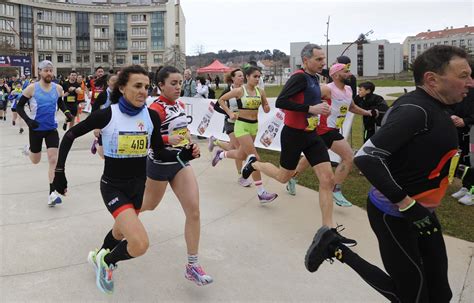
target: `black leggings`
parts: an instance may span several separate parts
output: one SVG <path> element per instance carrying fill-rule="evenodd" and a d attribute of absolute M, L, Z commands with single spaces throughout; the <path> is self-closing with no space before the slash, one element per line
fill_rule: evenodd
<path fill-rule="evenodd" d="M 419 238 L 405 219 L 392 216 L 385 214 L 379 210 L 368 199 L 367 210 L 370 224 L 378 239 L 379 247 L 383 263 L 387 273 L 366 261 L 348 248 L 343 247 L 343 262 L 353 269 L 372 287 L 392 302 L 449 302 L 452 297 L 452 293 L 449 285 L 447 273 L 447 259 L 445 243 L 441 231 L 428 238 Z"/>

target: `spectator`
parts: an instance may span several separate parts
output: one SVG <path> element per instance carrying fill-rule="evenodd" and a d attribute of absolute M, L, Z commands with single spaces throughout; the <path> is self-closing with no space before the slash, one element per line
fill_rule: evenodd
<path fill-rule="evenodd" d="M 206 98 L 207 100 L 209 93 L 209 88 L 204 77 L 198 77 L 198 84 L 196 89 L 197 93 L 194 97 L 201 98 Z"/>
<path fill-rule="evenodd" d="M 194 97 L 196 94 L 196 82 L 193 78 L 192 80 L 192 74 L 190 69 L 186 69 L 184 72 L 184 78 L 183 87 L 182 96 L 187 97 Z"/>
<path fill-rule="evenodd" d="M 219 88 L 220 79 L 218 75 L 217 74 L 215 78 L 214 82 L 215 80 L 216 89 L 220 89 Z"/>

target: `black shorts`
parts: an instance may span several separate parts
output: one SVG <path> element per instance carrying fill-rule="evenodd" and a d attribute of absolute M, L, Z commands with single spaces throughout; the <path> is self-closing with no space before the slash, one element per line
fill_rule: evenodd
<path fill-rule="evenodd" d="M 226 119 L 224 121 L 224 132 L 228 135 L 234 132 L 234 123 L 228 122 L 226 117 Z"/>
<path fill-rule="evenodd" d="M 183 167 L 180 163 L 162 164 L 156 163 L 151 159 L 147 156 L 147 177 L 153 180 L 158 181 L 166 181 L 170 182 Z M 184 165 L 189 166 L 189 162 Z"/>
<path fill-rule="evenodd" d="M 103 200 L 108 210 L 112 215 L 115 218 L 123 211 L 130 208 L 135 210 L 138 215 L 141 208 L 144 194 L 146 180 L 145 176 L 128 179 L 115 179 L 102 175 L 100 183 L 100 189 Z"/>
<path fill-rule="evenodd" d="M 33 153 L 37 153 L 41 152 L 42 148 L 43 138 L 45 141 L 46 147 L 49 148 L 58 148 L 59 144 L 59 136 L 57 130 L 44 131 L 40 131 L 30 130 L 29 133 L 29 137 L 30 151 Z"/>
<path fill-rule="evenodd" d="M 344 140 L 344 138 L 340 133 L 338 130 L 331 130 L 323 134 L 319 135 L 323 140 L 327 148 L 330 149 L 334 141 L 337 141 Z"/>
<path fill-rule="evenodd" d="M 5 110 L 7 109 L 8 101 L 9 100 L 4 100 L 0 99 L 0 110 Z"/>
<path fill-rule="evenodd" d="M 301 153 L 303 153 L 312 167 L 323 162 L 329 162 L 330 160 L 326 145 L 323 140 L 319 137 L 315 131 L 308 132 L 301 130 L 292 128 L 285 125 L 282 130 L 281 135 L 281 143 L 280 166 L 288 170 L 295 170 L 299 161 Z"/>
<path fill-rule="evenodd" d="M 74 103 L 72 102 L 65 102 L 66 107 L 67 111 L 68 109 L 74 117 L 77 115 L 78 111 L 78 105 L 75 101 Z"/>
<path fill-rule="evenodd" d="M 13 112 L 17 112 L 16 108 L 11 107 L 11 111 Z"/>

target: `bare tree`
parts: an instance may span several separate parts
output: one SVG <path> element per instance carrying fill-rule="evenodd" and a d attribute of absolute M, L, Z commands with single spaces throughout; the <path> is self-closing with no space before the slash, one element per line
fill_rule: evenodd
<path fill-rule="evenodd" d="M 186 56 L 184 52 L 181 49 L 180 45 L 171 45 L 165 52 L 164 57 L 164 61 L 165 65 L 170 65 L 174 66 L 180 70 L 184 70 L 186 66 Z"/>

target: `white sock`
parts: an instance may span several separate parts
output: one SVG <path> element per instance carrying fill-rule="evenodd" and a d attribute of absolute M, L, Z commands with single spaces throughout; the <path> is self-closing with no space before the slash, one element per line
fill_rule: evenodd
<path fill-rule="evenodd" d="M 188 264 L 194 264 L 198 263 L 198 257 L 197 253 L 196 255 L 189 255 L 188 253 Z"/>
<path fill-rule="evenodd" d="M 258 180 L 260 181 L 255 181 L 254 183 L 257 189 L 257 191 L 258 195 L 262 195 L 265 191 L 265 189 L 264 189 L 262 180 Z"/>

